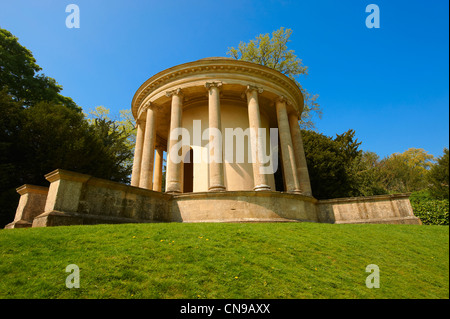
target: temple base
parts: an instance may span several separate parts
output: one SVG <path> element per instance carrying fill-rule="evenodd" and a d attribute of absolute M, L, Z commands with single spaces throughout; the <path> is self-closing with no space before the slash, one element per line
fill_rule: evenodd
<path fill-rule="evenodd" d="M 421 224 L 420 219 L 414 216 L 408 194 L 402 194 L 320 200 L 300 194 L 271 191 L 225 191 L 178 194 L 161 193 L 62 170 L 57 170 L 45 176 L 51 183 L 45 203 L 45 211 L 35 217 L 32 223 L 16 218 L 14 222 L 8 224 L 6 228 L 40 227 L 73 225 L 166 222 L 309 222 L 343 224 L 380 223 L 399 224 Z"/>

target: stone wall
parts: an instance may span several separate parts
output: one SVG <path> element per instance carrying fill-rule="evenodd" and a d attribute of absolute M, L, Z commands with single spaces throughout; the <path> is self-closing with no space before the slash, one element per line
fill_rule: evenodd
<path fill-rule="evenodd" d="M 412 207 L 409 200 L 410 194 L 396 194 L 392 195 L 385 195 L 362 197 L 333 199 L 329 200 L 320 200 L 317 204 L 319 222 L 343 224 L 341 223 L 379 223 L 402 224 L 421 224 L 420 219 L 414 216 Z"/>
<path fill-rule="evenodd" d="M 167 222 L 176 219 L 170 215 L 169 205 L 170 195 L 130 186 L 85 175 L 62 170 L 57 170 L 45 176 L 51 183 L 44 212 L 35 218 L 33 222 L 33 227 L 79 224 L 122 223 L 151 222 Z"/>
<path fill-rule="evenodd" d="M 56 170 L 44 176 L 50 183 L 50 189 L 28 185 L 18 188 L 21 197 L 14 222 L 8 224 L 6 228 L 23 227 L 39 227 L 69 225 L 117 223 L 174 222 L 285 222 L 289 221 L 302 222 L 341 223 L 377 223 L 420 224 L 420 220 L 414 216 L 408 194 L 404 194 L 325 200 L 319 200 L 299 194 L 266 191 L 255 192 L 251 191 L 206 192 L 172 195 L 118 183 L 64 170 Z"/>
<path fill-rule="evenodd" d="M 264 222 L 289 221 L 318 222 L 316 208 L 316 199 L 302 195 L 268 191 L 255 192 L 253 191 L 236 191 L 232 192 L 209 192 L 178 195 L 174 196 L 172 203 L 172 211 L 181 217 L 181 221 L 186 222 Z"/>

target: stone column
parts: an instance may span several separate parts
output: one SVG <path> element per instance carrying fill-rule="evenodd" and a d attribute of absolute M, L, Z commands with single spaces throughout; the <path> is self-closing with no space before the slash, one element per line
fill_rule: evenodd
<path fill-rule="evenodd" d="M 172 148 L 181 138 L 179 135 L 178 139 L 172 140 L 170 138 L 171 132 L 175 129 L 181 127 L 182 121 L 182 110 L 183 96 L 180 88 L 172 91 L 166 92 L 166 96 L 172 97 L 171 106 L 171 111 L 170 126 L 168 142 L 167 157 L 166 185 L 166 192 L 171 193 L 182 193 L 182 161 L 176 162 L 172 161 L 169 155 Z"/>
<path fill-rule="evenodd" d="M 156 149 L 155 158 L 154 177 L 153 190 L 156 191 L 161 192 L 162 188 L 162 174 L 163 154 L 163 150 L 161 146 L 157 146 Z"/>
<path fill-rule="evenodd" d="M 222 191 L 226 190 L 224 184 L 223 150 L 222 145 L 222 140 L 218 141 L 210 131 L 209 142 L 210 149 L 209 164 L 209 191 Z M 221 131 L 221 116 L 219 90 L 222 84 L 221 82 L 207 82 L 204 86 L 208 89 L 209 109 L 209 129 L 212 129 Z M 216 156 L 216 152 L 220 152 L 220 157 Z"/>
<path fill-rule="evenodd" d="M 144 126 L 141 120 L 138 119 L 136 122 L 137 131 L 134 156 L 132 173 L 131 182 L 131 186 L 139 187 L 140 174 L 141 172 L 142 153 L 144 137 Z"/>
<path fill-rule="evenodd" d="M 251 145 L 252 152 L 253 162 L 254 191 L 259 191 L 270 190 L 270 186 L 268 184 L 268 178 L 267 174 L 260 174 L 260 168 L 262 165 L 259 160 L 259 155 L 263 150 L 260 136 L 258 130 L 261 126 L 261 122 L 258 98 L 258 93 L 262 93 L 264 89 L 249 85 L 247 87 L 246 93 L 248 105 L 248 110 Z"/>
<path fill-rule="evenodd" d="M 299 179 L 301 193 L 308 196 L 312 196 L 312 192 L 311 188 L 309 175 L 306 160 L 303 143 L 301 132 L 298 121 L 298 117 L 295 113 L 291 113 L 289 116 L 290 129 L 293 143 L 297 169 L 297 175 Z"/>
<path fill-rule="evenodd" d="M 146 121 L 144 137 L 144 143 L 142 153 L 141 173 L 140 176 L 139 187 L 147 189 L 152 189 L 153 171 L 154 151 L 155 145 L 156 133 L 155 116 L 153 107 L 149 104 L 145 105 L 146 109 Z"/>
<path fill-rule="evenodd" d="M 284 97 L 282 97 L 276 100 L 276 107 L 278 126 L 280 141 L 281 145 L 282 159 L 284 174 L 286 185 L 286 190 L 289 192 L 295 192 L 300 193 L 300 185 L 298 177 L 297 170 L 296 162 L 290 128 L 288 116 L 286 108 L 286 101 Z"/>

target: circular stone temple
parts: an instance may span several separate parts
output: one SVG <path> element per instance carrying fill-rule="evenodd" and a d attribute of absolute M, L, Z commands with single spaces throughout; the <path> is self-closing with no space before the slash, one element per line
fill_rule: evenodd
<path fill-rule="evenodd" d="M 256 64 L 228 58 L 212 57 L 175 66 L 158 73 L 143 83 L 132 98 L 132 111 L 137 127 L 135 151 L 131 181 L 131 186 L 75 172 L 58 169 L 45 175 L 50 184 L 48 188 L 26 184 L 16 189 L 21 196 L 14 220 L 4 228 L 37 227 L 82 224 L 167 222 L 271 222 L 378 223 L 421 224 L 420 220 L 415 217 L 407 194 L 397 194 L 362 197 L 317 200 L 312 195 L 299 123 L 304 103 L 302 94 L 296 83 L 278 71 Z M 163 160 L 167 161 L 165 181 L 163 181 Z"/>
<path fill-rule="evenodd" d="M 162 170 L 164 151 L 167 155 L 165 191 L 174 194 L 180 193 L 230 191 L 281 191 L 312 196 L 299 123 L 304 103 L 302 94 L 296 83 L 282 73 L 264 66 L 230 58 L 212 57 L 175 66 L 158 73 L 144 82 L 134 95 L 132 102 L 132 112 L 137 124 L 137 133 L 131 185 L 156 191 L 162 191 Z"/>

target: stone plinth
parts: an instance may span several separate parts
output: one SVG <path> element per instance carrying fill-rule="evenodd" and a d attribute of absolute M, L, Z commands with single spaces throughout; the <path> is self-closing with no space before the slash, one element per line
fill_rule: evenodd
<path fill-rule="evenodd" d="M 171 208 L 175 214 L 174 215 L 180 216 L 180 221 L 185 222 L 287 222 L 291 221 L 302 222 L 318 222 L 316 210 L 316 199 L 306 196 L 296 194 L 277 192 L 243 191 L 233 191 L 229 192 L 207 192 L 177 195 L 173 197 Z"/>
<path fill-rule="evenodd" d="M 328 200 L 321 200 L 317 202 L 318 214 L 318 218 L 320 222 L 341 224 L 348 223 L 352 224 L 367 223 L 405 224 L 421 224 L 421 220 L 414 215 L 409 199 L 410 194 L 393 194 L 391 195 L 384 195 L 361 197 L 332 199 Z"/>
<path fill-rule="evenodd" d="M 310 196 L 285 192 L 231 191 L 203 192 L 173 195 L 136 187 L 62 170 L 57 170 L 45 176 L 51 182 L 44 206 L 42 200 L 32 202 L 33 196 L 25 196 L 31 194 L 32 187 L 22 187 L 23 198 L 19 204 L 18 211 L 15 221 L 15 227 L 22 225 L 24 220 L 31 226 L 31 217 L 36 216 L 32 223 L 32 227 L 91 224 L 169 222 L 313 222 L 342 224 L 343 223 L 374 223 L 421 224 L 420 219 L 414 216 L 408 194 L 401 194 L 327 200 L 317 200 Z M 30 203 L 35 203 L 36 207 L 31 210 Z M 41 195 L 45 195 L 45 189 L 41 189 Z M 44 212 L 37 216 L 37 212 Z"/>
<path fill-rule="evenodd" d="M 98 224 L 121 223 L 152 222 L 171 221 L 175 219 L 169 215 L 168 202 L 170 195 L 160 193 L 149 190 L 126 185 L 85 175 L 62 170 L 57 170 L 45 176 L 51 182 L 50 189 L 44 213 L 36 217 L 33 222 L 33 227 L 57 226 L 79 224 Z"/>
<path fill-rule="evenodd" d="M 31 227 L 32 225 L 33 219 L 44 211 L 46 201 L 49 188 L 45 187 L 26 184 L 16 189 L 19 194 L 21 195 L 14 220 L 14 221 L 4 227 L 7 229 L 10 228 L 18 228 Z"/>

